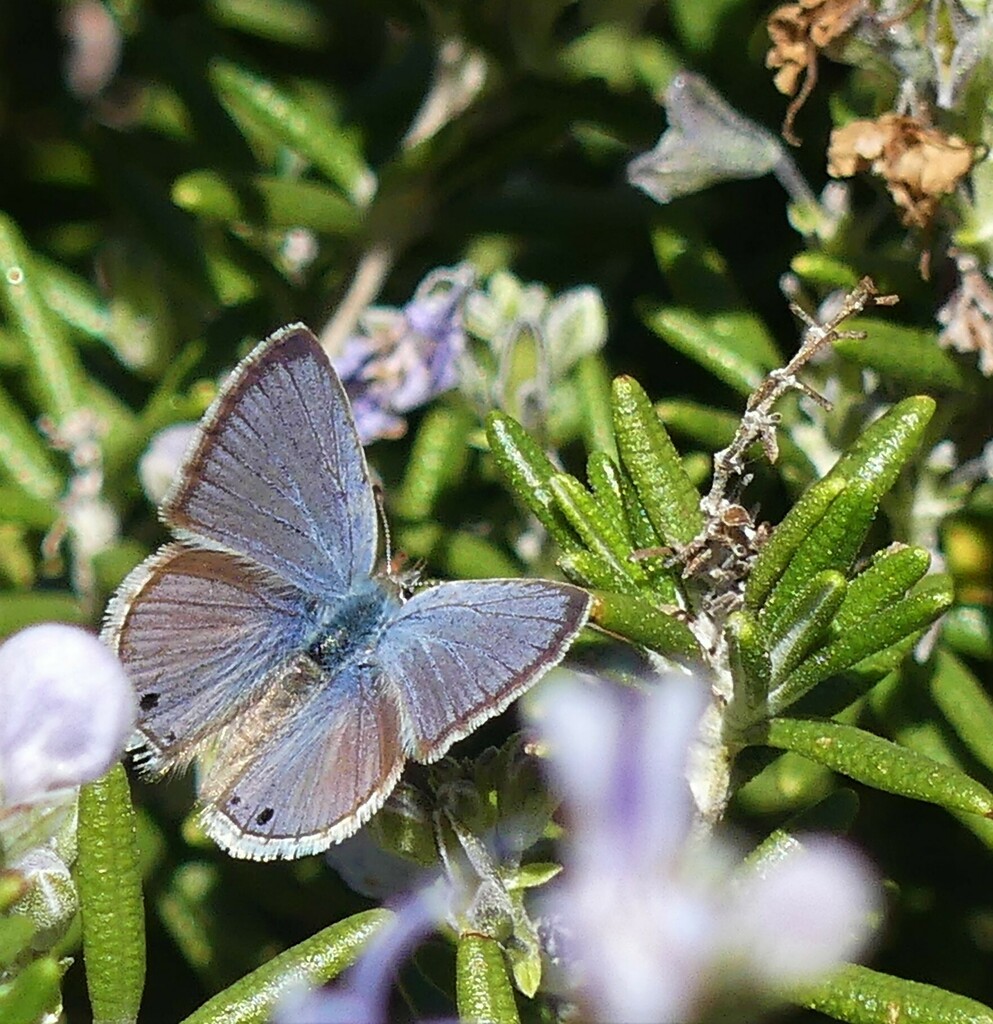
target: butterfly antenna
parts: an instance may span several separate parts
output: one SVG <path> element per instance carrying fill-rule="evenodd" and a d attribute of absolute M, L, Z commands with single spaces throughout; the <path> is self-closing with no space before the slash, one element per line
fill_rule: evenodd
<path fill-rule="evenodd" d="M 387 566 L 392 566 L 392 545 L 389 524 L 385 513 L 384 500 L 384 493 L 383 489 L 379 483 L 374 483 L 373 490 L 378 515 L 382 526 L 384 542 L 384 553 Z"/>
<path fill-rule="evenodd" d="M 389 524 L 385 513 L 383 488 L 374 482 L 373 489 L 379 517 L 382 523 L 384 541 L 385 575 L 398 586 L 400 595 L 404 600 L 413 594 L 420 577 L 420 567 L 406 568 L 407 556 L 403 551 L 393 552 Z"/>

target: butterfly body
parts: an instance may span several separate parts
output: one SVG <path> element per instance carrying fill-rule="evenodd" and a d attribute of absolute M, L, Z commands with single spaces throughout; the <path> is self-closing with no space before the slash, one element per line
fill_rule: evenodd
<path fill-rule="evenodd" d="M 587 619 L 590 597 L 576 587 L 539 580 L 491 580 L 442 583 L 409 593 L 386 575 L 373 574 L 377 551 L 376 509 L 366 464 L 342 386 L 311 332 L 294 324 L 259 345 L 239 366 L 206 415 L 161 513 L 176 537 L 129 574 L 110 603 L 103 635 L 129 669 L 141 707 L 136 743 L 150 772 L 195 766 L 202 819 L 208 834 L 235 856 L 266 859 L 316 853 L 353 833 L 384 803 L 408 758 L 428 763 L 505 707 L 559 660 Z"/>
<path fill-rule="evenodd" d="M 307 648 L 307 653 L 321 668 L 328 670 L 348 661 L 374 663 L 378 639 L 392 614 L 402 607 L 398 597 L 391 593 L 379 578 L 372 577 L 363 585 L 359 585 L 354 592 L 332 603 L 322 604 L 317 610 L 314 636 Z"/>

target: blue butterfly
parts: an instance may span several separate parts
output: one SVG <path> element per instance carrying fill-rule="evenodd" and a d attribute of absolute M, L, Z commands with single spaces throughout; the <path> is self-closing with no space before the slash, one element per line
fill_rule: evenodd
<path fill-rule="evenodd" d="M 408 593 L 388 574 L 374 572 L 378 544 L 376 504 L 363 451 L 342 384 L 313 334 L 300 323 L 278 330 L 242 361 L 206 414 L 160 511 L 176 538 L 132 570 L 110 602 L 103 634 L 131 674 L 141 707 L 136 743 L 153 773 L 195 764 L 203 828 L 233 856 L 263 860 L 317 853 L 353 833 L 380 808 L 396 784 L 407 758 L 428 764 L 508 705 L 562 658 L 588 617 L 591 596 L 570 584 L 523 579 L 446 582 Z"/>

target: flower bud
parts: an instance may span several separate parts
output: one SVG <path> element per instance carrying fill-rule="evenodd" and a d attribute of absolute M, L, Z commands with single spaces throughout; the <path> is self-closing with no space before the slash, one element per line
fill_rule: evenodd
<path fill-rule="evenodd" d="M 41 801 L 102 776 L 120 755 L 136 721 L 136 704 L 133 689 L 118 659 L 92 635 L 77 627 L 47 622 L 24 629 L 0 645 L 0 803 L 0 809 Z"/>

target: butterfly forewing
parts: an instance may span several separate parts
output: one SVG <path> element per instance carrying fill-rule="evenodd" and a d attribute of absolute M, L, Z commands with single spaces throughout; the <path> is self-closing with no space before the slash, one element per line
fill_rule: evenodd
<path fill-rule="evenodd" d="M 376 555 L 376 512 L 366 464 L 343 389 L 312 332 L 299 324 L 278 331 L 242 361 L 204 418 L 196 441 L 162 507 L 162 517 L 182 538 L 245 555 L 309 593 L 344 594 L 357 577 L 370 574 Z"/>
<path fill-rule="evenodd" d="M 383 669 L 399 688 L 408 739 L 407 755 L 428 763 L 442 756 L 450 745 L 508 706 L 542 674 L 558 663 L 586 620 L 591 600 L 586 592 L 566 584 L 521 579 L 442 583 L 414 595 L 394 617 L 379 644 L 378 655 Z"/>
<path fill-rule="evenodd" d="M 138 696 L 140 711 L 139 730 L 151 755 L 151 767 L 165 767 L 190 760 L 197 743 L 256 701 L 295 654 L 308 627 L 301 594 L 262 569 L 227 553 L 172 544 L 161 549 L 133 571 L 110 604 L 103 636 L 126 666 Z"/>
<path fill-rule="evenodd" d="M 399 713 L 393 692 L 372 668 L 350 666 L 341 672 L 303 681 L 290 679 L 288 689 L 297 691 L 297 704 L 291 714 L 281 715 L 278 709 L 259 708 L 261 714 L 249 713 L 247 722 L 232 723 L 217 740 L 217 751 L 201 773 L 199 785 L 204 827 L 217 843 L 237 856 L 264 859 L 301 856 L 320 851 L 355 832 L 382 804 L 395 785 L 404 764 Z M 258 729 L 266 730 L 266 743 L 258 744 Z M 305 676 L 314 671 L 312 666 L 304 669 Z"/>

